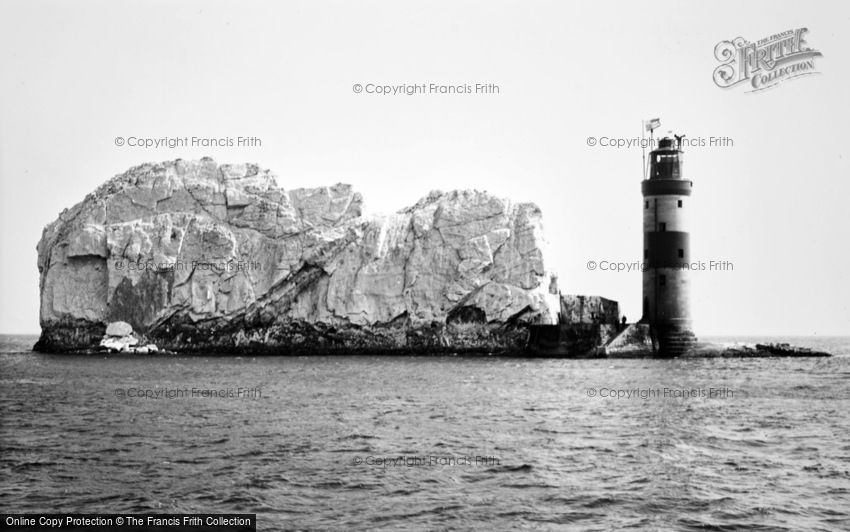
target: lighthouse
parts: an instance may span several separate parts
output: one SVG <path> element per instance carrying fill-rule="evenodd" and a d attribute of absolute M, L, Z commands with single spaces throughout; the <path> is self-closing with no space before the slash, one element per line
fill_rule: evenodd
<path fill-rule="evenodd" d="M 649 172 L 641 184 L 643 199 L 643 231 L 644 235 L 643 258 L 643 317 L 640 321 L 649 325 L 654 347 L 660 356 L 679 356 L 693 346 L 696 340 L 691 328 L 689 272 L 690 254 L 689 216 L 693 182 L 684 178 L 683 165 L 682 136 L 660 138 L 657 149 L 650 152 Z"/>

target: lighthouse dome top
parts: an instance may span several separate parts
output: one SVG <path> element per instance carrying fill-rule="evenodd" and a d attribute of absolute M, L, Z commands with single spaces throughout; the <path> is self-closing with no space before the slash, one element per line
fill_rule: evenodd
<path fill-rule="evenodd" d="M 682 171 L 683 163 L 683 153 L 681 146 L 684 135 L 673 135 L 672 138 L 668 136 L 660 139 L 658 143 L 658 148 L 652 151 L 650 155 L 649 173 L 648 180 L 682 180 L 684 176 Z"/>
<path fill-rule="evenodd" d="M 666 136 L 662 138 L 658 141 L 658 147 L 655 151 L 681 151 L 681 141 L 684 135 L 680 136 L 676 136 L 672 137 Z"/>

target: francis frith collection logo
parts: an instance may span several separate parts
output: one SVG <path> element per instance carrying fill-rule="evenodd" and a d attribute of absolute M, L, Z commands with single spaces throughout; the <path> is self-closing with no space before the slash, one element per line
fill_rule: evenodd
<path fill-rule="evenodd" d="M 746 83 L 752 88 L 746 92 L 754 92 L 774 87 L 785 81 L 807 75 L 818 73 L 815 68 L 815 58 L 822 56 L 820 52 L 809 47 L 806 41 L 807 27 L 789 30 L 752 42 L 740 37 L 718 43 L 714 50 L 715 59 L 723 63 L 715 68 L 713 75 L 715 84 L 722 88 L 730 88 Z"/>

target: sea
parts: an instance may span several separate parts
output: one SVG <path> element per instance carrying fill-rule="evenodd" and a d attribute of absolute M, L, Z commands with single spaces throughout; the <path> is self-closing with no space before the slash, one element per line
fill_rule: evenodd
<path fill-rule="evenodd" d="M 36 336 L 0 336 L 0 513 L 52 512 L 157 513 L 257 513 L 259 530 L 850 530 L 850 337 L 705 338 L 723 342 L 784 342 L 834 353 L 832 358 L 685 359 L 535 359 L 456 356 L 98 356 L 49 355 L 31 352 Z"/>

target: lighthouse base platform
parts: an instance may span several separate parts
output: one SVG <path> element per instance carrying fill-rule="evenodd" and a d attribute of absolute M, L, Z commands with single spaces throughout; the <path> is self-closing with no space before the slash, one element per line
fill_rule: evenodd
<path fill-rule="evenodd" d="M 656 349 L 657 355 L 663 357 L 675 357 L 680 356 L 690 351 L 697 343 L 697 338 L 688 325 L 672 324 L 661 324 L 657 325 L 650 325 L 650 333 L 653 338 Z"/>
<path fill-rule="evenodd" d="M 683 358 L 725 358 L 798 357 L 829 357 L 829 353 L 817 351 L 811 349 L 783 344 L 756 344 L 736 343 L 724 344 L 698 341 L 691 331 L 683 332 L 677 336 L 676 331 L 669 331 L 669 337 L 674 352 L 679 352 L 678 355 L 665 355 L 660 352 L 658 338 L 648 323 L 631 323 L 607 343 L 602 350 L 607 358 L 646 358 L 670 356 L 677 356 Z"/>

